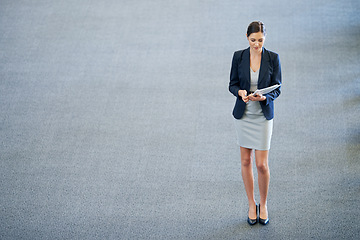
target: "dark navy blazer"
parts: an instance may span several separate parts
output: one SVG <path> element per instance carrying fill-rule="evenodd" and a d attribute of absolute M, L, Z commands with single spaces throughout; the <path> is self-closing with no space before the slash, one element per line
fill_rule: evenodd
<path fill-rule="evenodd" d="M 250 90 L 250 48 L 247 49 L 236 51 L 233 56 L 232 65 L 230 75 L 229 91 L 235 96 L 237 97 L 233 112 L 233 116 L 237 119 L 241 119 L 245 110 L 246 104 L 238 94 L 238 90 L 246 90 L 249 94 Z M 267 50 L 263 48 L 257 89 L 265 88 L 277 84 L 281 84 L 281 66 L 278 54 Z M 267 120 L 273 119 L 274 115 L 274 106 L 273 101 L 282 93 L 280 87 L 265 95 L 267 100 L 259 101 L 264 115 Z"/>

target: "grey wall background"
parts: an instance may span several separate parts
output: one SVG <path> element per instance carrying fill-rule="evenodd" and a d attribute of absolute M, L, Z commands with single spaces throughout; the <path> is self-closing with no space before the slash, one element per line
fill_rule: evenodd
<path fill-rule="evenodd" d="M 360 189 L 359 166 L 359 107 L 360 97 L 359 62 L 360 32 L 359 1 L 314 0 L 296 1 L 161 1 L 92 1 L 0 0 L 0 239 L 247 239 L 254 238 L 277 239 L 359 239 L 360 226 L 358 222 Z M 271 176 L 269 203 L 270 223 L 267 227 L 246 225 L 247 203 L 241 178 L 239 150 L 236 145 L 231 113 L 235 98 L 227 90 L 232 53 L 248 46 L 245 36 L 247 25 L 254 20 L 261 20 L 266 23 L 268 33 L 265 47 L 280 54 L 283 73 L 283 93 L 276 101 L 276 112 L 270 160 Z"/>

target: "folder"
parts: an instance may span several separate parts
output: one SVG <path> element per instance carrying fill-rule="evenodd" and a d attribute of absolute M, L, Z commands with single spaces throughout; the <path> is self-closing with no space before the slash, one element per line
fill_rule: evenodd
<path fill-rule="evenodd" d="M 254 96 L 258 94 L 259 94 L 263 95 L 268 93 L 276 89 L 282 85 L 279 84 L 278 84 L 265 88 L 261 89 L 257 89 L 253 94 Z"/>

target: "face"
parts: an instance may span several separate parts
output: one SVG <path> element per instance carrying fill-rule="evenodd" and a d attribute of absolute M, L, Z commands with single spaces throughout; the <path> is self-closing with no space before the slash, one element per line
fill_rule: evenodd
<path fill-rule="evenodd" d="M 265 41 L 265 37 L 263 33 L 261 32 L 256 32 L 258 33 L 253 33 L 248 36 L 247 38 L 249 42 L 250 47 L 253 51 L 261 53 L 263 45 Z"/>

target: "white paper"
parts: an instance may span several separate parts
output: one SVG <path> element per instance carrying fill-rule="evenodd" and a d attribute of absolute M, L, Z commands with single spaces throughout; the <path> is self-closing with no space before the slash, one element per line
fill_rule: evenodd
<path fill-rule="evenodd" d="M 268 93 L 278 88 L 279 86 L 280 88 L 280 84 L 278 84 L 265 88 L 261 89 L 257 89 L 253 94 L 254 95 L 259 94 L 263 95 Z"/>

